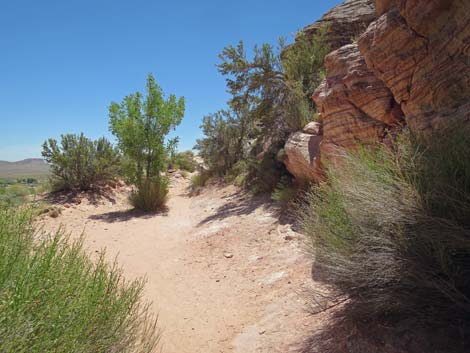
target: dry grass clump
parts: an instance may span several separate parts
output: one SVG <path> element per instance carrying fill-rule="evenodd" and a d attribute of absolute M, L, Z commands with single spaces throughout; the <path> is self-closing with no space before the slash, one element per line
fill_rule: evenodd
<path fill-rule="evenodd" d="M 361 148 L 353 153 L 345 153 L 341 166 L 330 166 L 327 183 L 314 188 L 307 194 L 305 202 L 299 209 L 301 226 L 311 241 L 311 248 L 315 258 L 313 269 L 320 279 L 334 288 L 328 300 L 335 302 L 348 298 L 339 314 L 339 319 L 355 322 L 376 321 L 386 322 L 389 327 L 399 326 L 412 318 L 409 328 L 418 327 L 433 330 L 448 337 L 450 332 L 462 334 L 447 350 L 451 351 L 468 339 L 470 324 L 470 158 L 470 128 L 466 126 L 454 126 L 431 136 L 412 136 L 406 133 L 398 138 L 393 148 L 378 145 L 373 148 Z"/>
<path fill-rule="evenodd" d="M 138 209 L 148 212 L 153 212 L 161 210 L 165 207 L 169 190 L 169 179 L 163 176 L 159 176 L 143 180 L 138 186 L 136 190 L 131 193 L 130 197 L 130 201 L 133 206 Z"/>

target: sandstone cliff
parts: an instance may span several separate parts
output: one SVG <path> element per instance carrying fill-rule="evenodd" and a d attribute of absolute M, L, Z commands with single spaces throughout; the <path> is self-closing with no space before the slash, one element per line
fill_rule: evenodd
<path fill-rule="evenodd" d="M 374 6 L 373 0 L 348 0 L 343 3 L 335 7 L 327 13 L 318 21 L 310 25 L 303 28 L 303 32 L 309 35 L 316 33 L 321 27 L 328 27 L 328 34 L 327 36 L 331 51 L 345 45 L 351 43 L 359 34 L 363 32 L 372 21 L 377 17 Z"/>
<path fill-rule="evenodd" d="M 325 58 L 326 77 L 313 95 L 322 121 L 322 133 L 315 136 L 316 148 L 312 148 L 308 134 L 304 132 L 298 132 L 290 136 L 286 144 L 286 166 L 294 176 L 319 181 L 322 175 L 322 162 L 334 159 L 335 150 L 352 148 L 359 143 L 367 143 L 384 140 L 389 133 L 405 126 L 416 132 L 428 131 L 457 119 L 470 120 L 470 0 L 375 0 L 376 13 L 375 18 L 360 36 L 357 43 L 350 44 L 345 36 L 335 41 L 344 45 L 332 52 Z M 337 14 L 336 10 L 346 8 L 357 11 L 356 18 L 369 8 L 370 1 L 348 1 L 331 11 L 318 22 L 305 28 L 314 30 L 327 20 L 334 17 L 336 21 L 344 20 L 342 26 L 348 26 L 350 21 Z M 372 17 L 369 13 L 363 21 Z M 331 38 L 339 38 L 335 33 Z M 350 30 L 360 27 L 351 26 Z"/>

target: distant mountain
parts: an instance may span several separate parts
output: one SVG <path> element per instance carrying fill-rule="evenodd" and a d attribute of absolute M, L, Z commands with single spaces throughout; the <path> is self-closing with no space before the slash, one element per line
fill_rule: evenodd
<path fill-rule="evenodd" d="M 0 178 L 11 178 L 34 177 L 42 177 L 47 176 L 50 172 L 49 166 L 43 159 L 39 158 L 29 158 L 19 161 L 12 162 L 6 161 L 0 161 Z"/>

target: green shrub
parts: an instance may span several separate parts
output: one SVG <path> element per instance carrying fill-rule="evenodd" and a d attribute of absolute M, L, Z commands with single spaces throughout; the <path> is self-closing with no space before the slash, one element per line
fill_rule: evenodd
<path fill-rule="evenodd" d="M 60 147 L 55 139 L 50 139 L 43 144 L 42 156 L 51 166 L 53 190 L 88 190 L 97 184 L 106 182 L 115 178 L 119 167 L 119 155 L 117 151 L 105 137 L 94 141 L 87 138 L 82 134 L 79 135 L 69 134 L 61 136 L 61 142 Z"/>
<path fill-rule="evenodd" d="M 406 133 L 398 139 L 393 149 L 383 146 L 372 148 L 360 148 L 357 152 L 345 154 L 343 162 L 329 168 L 328 182 L 312 189 L 306 197 L 306 203 L 299 208 L 300 220 L 303 231 L 309 236 L 315 258 L 313 274 L 335 288 L 329 300 L 338 301 L 349 298 L 342 312 L 343 318 L 356 322 L 385 318 L 393 325 L 412 318 L 419 327 L 436 328 L 445 332 L 459 332 L 470 327 L 470 280 L 470 227 L 470 128 L 459 126 L 425 137 L 411 137 Z"/>
<path fill-rule="evenodd" d="M 156 330 L 156 320 L 150 315 L 148 306 L 142 302 L 143 280 L 128 282 L 123 279 L 122 272 L 116 265 L 107 265 L 102 253 L 96 261 L 91 261 L 84 253 L 82 240 L 71 241 L 60 231 L 54 235 L 38 234 L 32 223 L 32 213 L 27 210 L 22 211 L 0 206 L 0 351 L 6 353 L 48 352 L 53 353 L 65 353 L 102 352 L 151 353 L 158 343 L 159 336 Z"/>
<path fill-rule="evenodd" d="M 278 151 L 274 148 L 264 154 L 262 158 L 252 158 L 248 159 L 248 172 L 245 181 L 246 184 L 255 194 L 260 193 L 271 193 L 282 179 L 285 179 L 290 177 L 283 163 L 277 160 L 276 157 Z"/>
<path fill-rule="evenodd" d="M 271 198 L 276 201 L 284 208 L 288 207 L 290 203 L 294 202 L 299 193 L 299 189 L 294 186 L 288 181 L 282 180 L 277 185 L 271 195 Z"/>
<path fill-rule="evenodd" d="M 167 200 L 169 189 L 169 178 L 162 176 L 154 177 L 149 179 L 145 179 L 137 186 L 137 190 L 133 191 L 130 196 L 130 202 L 135 208 L 140 209 L 144 211 L 153 212 L 158 211 L 163 209 Z"/>
<path fill-rule="evenodd" d="M 183 151 L 185 152 L 180 152 L 171 157 L 168 164 L 168 168 L 171 169 L 178 169 L 190 172 L 194 172 L 196 167 L 196 163 L 194 159 L 194 155 L 192 151 Z"/>
<path fill-rule="evenodd" d="M 23 204 L 26 200 L 28 195 L 32 193 L 33 189 L 25 185 L 19 184 L 15 184 L 4 187 L 0 187 L 0 204 L 4 204 L 17 205 Z"/>
<path fill-rule="evenodd" d="M 194 190 L 201 187 L 204 187 L 209 179 L 210 179 L 210 174 L 206 172 L 202 171 L 202 172 L 192 176 L 191 181 L 191 188 Z"/>
<path fill-rule="evenodd" d="M 237 162 L 226 174 L 224 179 L 226 182 L 235 184 L 235 185 L 240 187 L 245 186 L 246 179 L 248 175 L 249 169 L 249 165 L 247 160 L 242 160 L 238 162 Z"/>

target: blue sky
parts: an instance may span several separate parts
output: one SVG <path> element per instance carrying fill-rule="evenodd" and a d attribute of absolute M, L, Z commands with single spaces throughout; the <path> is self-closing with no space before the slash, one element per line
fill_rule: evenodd
<path fill-rule="evenodd" d="M 176 135 L 180 136 L 180 150 L 190 149 L 201 134 L 199 127 L 203 115 L 224 108 L 227 97 L 224 78 L 217 72 L 218 55 L 225 45 L 235 44 L 242 38 L 250 49 L 256 43 L 275 42 L 280 35 L 292 40 L 293 33 L 317 19 L 341 0 L 260 1 L 252 0 L 224 1 L 204 0 L 197 1 L 103 0 L 30 0 L 0 1 L 0 160 L 17 160 L 29 157 L 40 157 L 41 143 L 48 137 L 58 138 L 62 133 L 84 133 L 90 137 L 111 136 L 108 130 L 107 108 L 111 101 L 119 101 L 126 95 L 137 90 L 143 91 L 147 73 L 152 72 L 165 92 L 186 97 L 186 113 L 182 124 L 177 128 Z"/>

